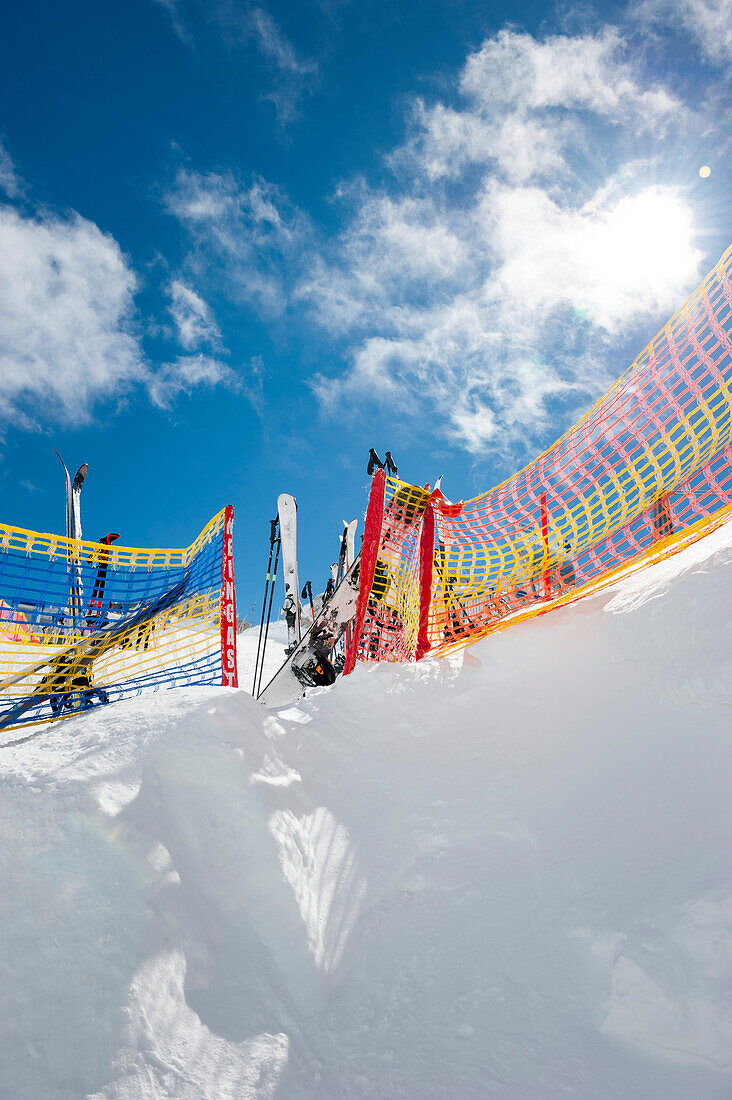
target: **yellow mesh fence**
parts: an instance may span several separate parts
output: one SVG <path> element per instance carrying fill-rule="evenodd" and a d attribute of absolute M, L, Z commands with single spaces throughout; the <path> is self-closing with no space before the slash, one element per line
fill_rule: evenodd
<path fill-rule="evenodd" d="M 626 565 L 669 553 L 706 532 L 732 504 L 732 322 L 731 247 L 693 295 L 604 396 L 548 450 L 514 476 L 477 498 L 452 505 L 437 493 L 388 478 L 379 481 L 384 500 L 374 580 L 358 644 L 358 655 L 364 660 L 415 659 L 427 652 L 446 652 L 486 634 L 505 622 L 544 610 L 558 600 L 570 599 Z M 402 499 L 413 502 L 409 517 L 400 506 Z"/>
<path fill-rule="evenodd" d="M 222 571 L 224 559 L 225 521 L 231 510 L 224 509 L 214 517 L 191 546 L 183 549 L 110 546 L 0 525 L 0 729 L 60 718 L 102 703 L 173 685 L 222 684 Z"/>

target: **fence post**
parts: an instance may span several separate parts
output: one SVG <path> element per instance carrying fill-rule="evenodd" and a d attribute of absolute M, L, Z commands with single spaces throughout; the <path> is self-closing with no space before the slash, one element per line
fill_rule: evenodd
<path fill-rule="evenodd" d="M 544 569 L 543 573 L 544 595 L 545 599 L 551 599 L 551 593 L 550 570 L 548 566 L 549 551 L 548 536 L 548 522 L 547 495 L 543 491 L 540 498 L 541 512 L 542 537 L 544 553 Z"/>
<path fill-rule="evenodd" d="M 419 660 L 430 650 L 431 645 L 428 639 L 428 627 L 430 606 L 431 602 L 435 529 L 434 508 L 431 499 L 427 504 L 424 515 L 420 535 L 420 608 L 418 638 L 415 653 L 415 660 Z"/>
<path fill-rule="evenodd" d="M 222 669 L 222 686 L 238 687 L 236 640 L 236 609 L 233 558 L 233 538 L 234 508 L 230 505 L 226 505 L 224 513 L 222 555 L 222 577 L 220 603 L 221 651 Z"/>
<path fill-rule="evenodd" d="M 353 630 L 342 675 L 346 675 L 353 671 L 374 578 L 383 522 L 386 481 L 386 475 L 383 469 L 376 471 L 372 479 L 364 527 L 364 537 L 361 552 L 359 572 L 359 592 L 356 613 L 353 624 Z"/>

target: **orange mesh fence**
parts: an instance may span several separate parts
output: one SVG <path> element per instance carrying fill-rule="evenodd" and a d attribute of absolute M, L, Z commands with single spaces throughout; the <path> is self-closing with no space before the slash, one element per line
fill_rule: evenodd
<path fill-rule="evenodd" d="M 366 519 L 361 571 L 361 597 L 357 619 L 355 636 L 359 638 L 357 653 L 362 660 L 410 660 L 416 655 L 420 625 L 420 545 L 425 509 L 431 499 L 429 491 L 387 478 L 380 470 L 373 480 L 371 497 Z M 356 653 L 351 653 L 345 671 L 351 670 Z M 381 517 L 381 524 L 374 530 L 374 512 Z"/>
<path fill-rule="evenodd" d="M 374 576 L 362 576 L 362 621 L 353 655 L 363 660 L 412 660 L 428 652 L 447 652 L 492 631 L 507 618 L 544 609 L 547 602 L 574 592 L 654 550 L 672 554 L 682 533 L 706 532 L 708 519 L 732 504 L 732 247 L 689 300 L 587 414 L 540 457 L 508 480 L 476 499 L 451 505 L 438 493 L 379 475 L 371 488 L 384 496 L 380 526 L 373 532 Z"/>

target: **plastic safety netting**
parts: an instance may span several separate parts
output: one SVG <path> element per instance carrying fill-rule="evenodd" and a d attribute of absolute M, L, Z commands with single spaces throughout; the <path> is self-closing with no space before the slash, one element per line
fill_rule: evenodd
<path fill-rule="evenodd" d="M 59 718 L 102 704 L 164 687 L 212 684 L 236 685 L 236 622 L 232 549 L 233 509 L 229 506 L 214 517 L 192 545 L 185 549 L 142 549 L 82 541 L 0 525 L 0 729 Z"/>
<path fill-rule="evenodd" d="M 381 470 L 373 479 L 362 556 L 361 589 L 354 641 L 347 665 L 350 670 L 355 660 L 410 660 L 464 645 L 518 617 L 539 613 L 557 600 L 574 598 L 594 582 L 647 557 L 669 554 L 718 523 L 732 503 L 732 294 L 730 248 L 698 289 L 614 385 L 573 428 L 523 470 L 480 497 L 452 505 L 439 493 L 387 478 Z"/>

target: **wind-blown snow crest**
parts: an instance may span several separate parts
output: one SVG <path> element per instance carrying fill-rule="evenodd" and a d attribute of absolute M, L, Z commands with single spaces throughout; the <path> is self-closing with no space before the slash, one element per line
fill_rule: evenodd
<path fill-rule="evenodd" d="M 0 1096 L 15 1100 L 186 1098 L 364 1098 L 545 1100 L 570 1094 L 585 1100 L 727 1098 L 732 1090 L 732 869 L 729 862 L 732 676 L 729 600 L 732 575 L 732 523 L 678 555 L 579 603 L 495 634 L 453 659 L 369 667 L 289 708 L 267 713 L 244 690 L 186 689 L 128 701 L 45 728 L 23 744 L 0 750 L 0 982 Z M 242 648 L 242 682 L 248 685 L 257 638 L 249 634 Z"/>

